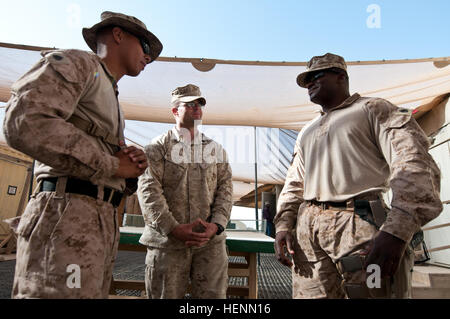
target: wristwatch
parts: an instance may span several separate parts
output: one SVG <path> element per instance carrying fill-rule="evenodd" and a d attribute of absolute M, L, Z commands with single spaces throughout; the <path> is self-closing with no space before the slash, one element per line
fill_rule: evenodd
<path fill-rule="evenodd" d="M 216 235 L 220 235 L 224 230 L 224 227 L 221 225 L 217 223 L 214 224 L 216 224 L 218 229 L 216 233 Z"/>

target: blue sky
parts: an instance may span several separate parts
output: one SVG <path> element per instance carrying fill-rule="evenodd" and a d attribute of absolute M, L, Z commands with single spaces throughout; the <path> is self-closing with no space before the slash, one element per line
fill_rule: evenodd
<path fill-rule="evenodd" d="M 166 0 L 90 1 L 18 0 L 0 2 L 2 17 L 0 21 L 0 42 L 67 48 L 87 49 L 81 35 L 81 28 L 93 26 L 99 19 L 100 13 L 105 10 L 118 11 L 138 17 L 160 38 L 164 45 L 162 56 L 197 57 L 233 60 L 288 61 L 308 61 L 312 56 L 330 52 L 341 54 L 348 60 L 406 59 L 450 56 L 449 26 L 450 0 L 413 1 L 399 0 L 357 0 L 335 1 L 328 0 L 316 1 L 290 0 L 189 0 Z M 369 18 L 373 25 L 367 24 Z"/>

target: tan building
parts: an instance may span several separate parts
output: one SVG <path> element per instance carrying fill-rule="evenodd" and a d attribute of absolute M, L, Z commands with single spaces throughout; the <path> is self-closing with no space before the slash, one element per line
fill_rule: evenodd
<path fill-rule="evenodd" d="M 14 248 L 14 244 L 11 240 L 11 232 L 9 227 L 3 220 L 15 217 L 21 215 L 28 201 L 32 171 L 33 159 L 11 148 L 4 143 L 0 141 L 0 254 L 11 253 Z"/>

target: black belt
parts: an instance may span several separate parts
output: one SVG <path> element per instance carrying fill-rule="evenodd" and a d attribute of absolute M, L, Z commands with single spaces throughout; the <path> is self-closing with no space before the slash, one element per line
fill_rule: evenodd
<path fill-rule="evenodd" d="M 326 209 L 334 207 L 339 208 L 345 208 L 347 207 L 347 203 L 346 201 L 342 202 L 333 202 L 331 201 L 321 202 L 314 200 L 307 200 L 306 202 L 316 206 L 320 206 L 322 209 Z"/>
<path fill-rule="evenodd" d="M 91 182 L 73 178 L 68 178 L 67 181 L 65 191 L 67 193 L 72 193 L 84 195 L 97 199 L 98 193 L 98 186 L 91 183 Z M 106 187 L 104 187 L 103 201 L 110 203 L 115 207 L 118 207 L 122 199 L 124 194 L 122 192 Z M 52 178 L 43 178 L 39 192 L 55 192 L 58 177 L 54 177 Z"/>
<path fill-rule="evenodd" d="M 306 200 L 306 202 L 312 205 L 318 206 L 323 209 L 336 208 L 358 208 L 362 206 L 368 205 L 368 201 L 379 200 L 380 196 L 378 192 L 369 192 L 371 193 L 366 193 L 358 195 L 352 198 L 345 201 L 337 202 L 329 201 L 325 201 L 321 202 L 314 199 L 312 200 Z"/>
<path fill-rule="evenodd" d="M 386 217 L 386 213 L 384 209 L 381 204 L 378 193 L 369 193 L 360 195 L 346 201 L 340 202 L 333 202 L 331 201 L 321 202 L 314 200 L 307 200 L 306 202 L 312 205 L 318 206 L 322 208 L 323 210 L 336 208 L 339 209 L 351 209 L 364 220 L 376 227 L 378 230 L 384 222 Z M 371 207 L 373 203 L 374 207 Z"/>

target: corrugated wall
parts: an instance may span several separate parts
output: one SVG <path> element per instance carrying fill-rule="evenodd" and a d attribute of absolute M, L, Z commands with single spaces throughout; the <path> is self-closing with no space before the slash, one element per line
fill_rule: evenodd
<path fill-rule="evenodd" d="M 450 267 L 450 124 L 450 103 L 448 98 L 417 121 L 430 137 L 432 142 L 429 152 L 433 157 L 441 171 L 441 198 L 444 207 L 442 213 L 435 219 L 423 227 L 425 238 L 425 242 L 430 253 L 431 258 L 430 262 L 438 265 Z"/>

